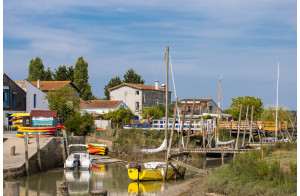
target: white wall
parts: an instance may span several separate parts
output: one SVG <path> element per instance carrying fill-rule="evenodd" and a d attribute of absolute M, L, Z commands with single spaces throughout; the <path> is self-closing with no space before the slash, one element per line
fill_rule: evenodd
<path fill-rule="evenodd" d="M 142 107 L 142 92 L 141 90 L 126 86 L 123 86 L 110 92 L 110 99 L 113 100 L 122 100 L 128 107 L 133 113 L 135 115 L 139 115 L 141 111 Z M 136 111 L 135 104 L 137 102 L 139 102 L 139 111 Z M 139 95 L 136 95 L 136 91 L 139 91 Z"/>
<path fill-rule="evenodd" d="M 46 94 L 32 84 L 30 82 L 26 81 L 26 112 L 29 113 L 32 111 L 30 110 L 49 110 L 48 104 L 48 100 L 46 99 L 45 98 Z M 34 109 L 34 94 L 36 94 L 36 106 Z"/>
<path fill-rule="evenodd" d="M 85 111 L 91 114 L 95 113 L 98 114 L 105 114 L 111 112 L 109 111 L 113 111 L 119 109 L 120 107 L 124 107 L 126 109 L 128 108 L 122 101 L 117 107 L 113 109 L 114 108 L 81 108 L 82 111 Z"/>

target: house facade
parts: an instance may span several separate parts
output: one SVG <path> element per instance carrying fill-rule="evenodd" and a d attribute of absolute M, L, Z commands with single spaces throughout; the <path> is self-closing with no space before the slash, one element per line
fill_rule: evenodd
<path fill-rule="evenodd" d="M 14 80 L 15 83 L 26 92 L 26 113 L 30 113 L 33 110 L 49 110 L 48 102 L 49 101 L 45 98 L 47 94 L 43 92 L 43 91 L 39 89 L 34 85 L 28 81 L 26 80 Z"/>
<path fill-rule="evenodd" d="M 9 120 L 10 118 L 9 116 L 14 113 L 22 113 L 26 111 L 26 92 L 21 88 L 11 79 L 4 73 L 3 76 L 3 122 L 4 130 L 9 130 L 9 126 L 10 124 Z"/>
<path fill-rule="evenodd" d="M 113 100 L 122 100 L 128 107 L 133 113 L 136 116 L 141 116 L 142 110 L 142 108 L 147 107 L 149 107 L 155 105 L 161 105 L 159 104 L 165 105 L 166 89 L 163 87 L 158 87 L 158 82 L 157 80 L 154 86 L 148 85 L 137 84 L 125 83 L 109 89 L 110 95 L 110 99 Z M 168 91 L 168 103 L 172 102 L 171 101 L 171 91 Z"/>
<path fill-rule="evenodd" d="M 77 97 L 79 97 L 80 93 L 80 90 L 70 81 L 43 81 L 37 80 L 39 81 L 31 81 L 31 83 L 39 89 L 43 91 L 44 93 L 48 94 L 52 92 L 54 92 L 59 89 L 67 86 L 72 88 L 74 92 L 74 96 Z"/>
<path fill-rule="evenodd" d="M 110 112 L 111 111 L 117 110 L 118 108 L 123 107 L 126 109 L 128 109 L 128 108 L 124 102 L 120 100 L 86 100 L 88 101 L 81 100 L 79 107 L 82 111 L 85 111 L 91 114 L 106 114 Z"/>
<path fill-rule="evenodd" d="M 180 104 L 181 113 L 180 111 L 181 116 L 184 112 L 185 104 L 186 102 L 186 106 L 185 115 L 188 116 L 192 114 L 192 111 L 194 100 L 195 102 L 193 116 L 195 117 L 203 115 L 212 114 L 210 115 L 217 114 L 218 112 L 218 105 L 211 99 L 213 98 L 198 98 L 194 99 L 184 99 L 180 101 L 181 105 Z"/>

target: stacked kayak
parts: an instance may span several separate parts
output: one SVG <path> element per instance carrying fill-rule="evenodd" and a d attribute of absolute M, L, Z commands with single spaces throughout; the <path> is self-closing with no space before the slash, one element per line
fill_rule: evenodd
<path fill-rule="evenodd" d="M 22 126 L 22 118 L 20 117 L 16 117 L 11 119 L 8 121 L 12 122 L 12 125 L 10 127 L 13 129 L 19 129 L 17 128 Z"/>
<path fill-rule="evenodd" d="M 89 149 L 87 151 L 90 153 L 88 154 L 101 155 L 106 155 L 108 154 L 108 150 L 107 145 L 103 144 L 99 144 L 91 143 L 86 145 L 90 146 L 89 147 Z"/>
<path fill-rule="evenodd" d="M 55 133 L 55 127 L 19 127 L 16 135 L 21 138 L 25 137 L 24 136 L 24 133 L 26 133 L 30 138 L 35 137 L 36 131 L 38 131 L 39 135 L 39 137 L 53 137 Z"/>

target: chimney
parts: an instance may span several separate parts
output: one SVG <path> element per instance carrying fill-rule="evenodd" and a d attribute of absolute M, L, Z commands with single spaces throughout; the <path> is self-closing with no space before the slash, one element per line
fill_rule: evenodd
<path fill-rule="evenodd" d="M 38 79 L 37 82 L 37 88 L 40 89 L 40 79 Z"/>
<path fill-rule="evenodd" d="M 155 81 L 155 89 L 158 90 L 159 82 L 160 81 Z"/>

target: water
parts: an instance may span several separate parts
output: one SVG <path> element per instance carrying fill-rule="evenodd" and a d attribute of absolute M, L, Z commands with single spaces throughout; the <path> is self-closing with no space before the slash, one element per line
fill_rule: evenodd
<path fill-rule="evenodd" d="M 12 180 L 15 181 L 19 181 L 20 185 L 20 195 L 28 196 L 35 195 L 41 195 L 45 196 L 50 195 L 56 195 L 56 181 L 69 181 L 69 195 L 79 196 L 88 195 L 90 190 L 99 189 L 106 189 L 111 196 L 116 195 L 156 195 L 163 190 L 163 183 L 160 181 L 140 182 L 139 193 L 136 182 L 128 178 L 127 170 L 125 167 L 125 163 L 114 163 L 116 164 L 100 165 L 93 167 L 93 172 L 85 171 L 78 172 L 70 171 L 66 171 L 62 168 L 51 170 L 41 173 L 40 173 Z M 208 169 L 217 167 L 222 164 L 220 159 L 199 159 L 189 160 L 189 164 L 199 168 L 204 168 Z M 194 178 L 198 176 L 198 174 L 187 170 L 184 180 L 171 181 L 166 183 L 166 187 L 179 183 L 181 183 L 188 179 Z M 225 163 L 230 159 L 226 158 Z M 4 195 L 5 193 L 5 186 L 4 188 Z"/>

